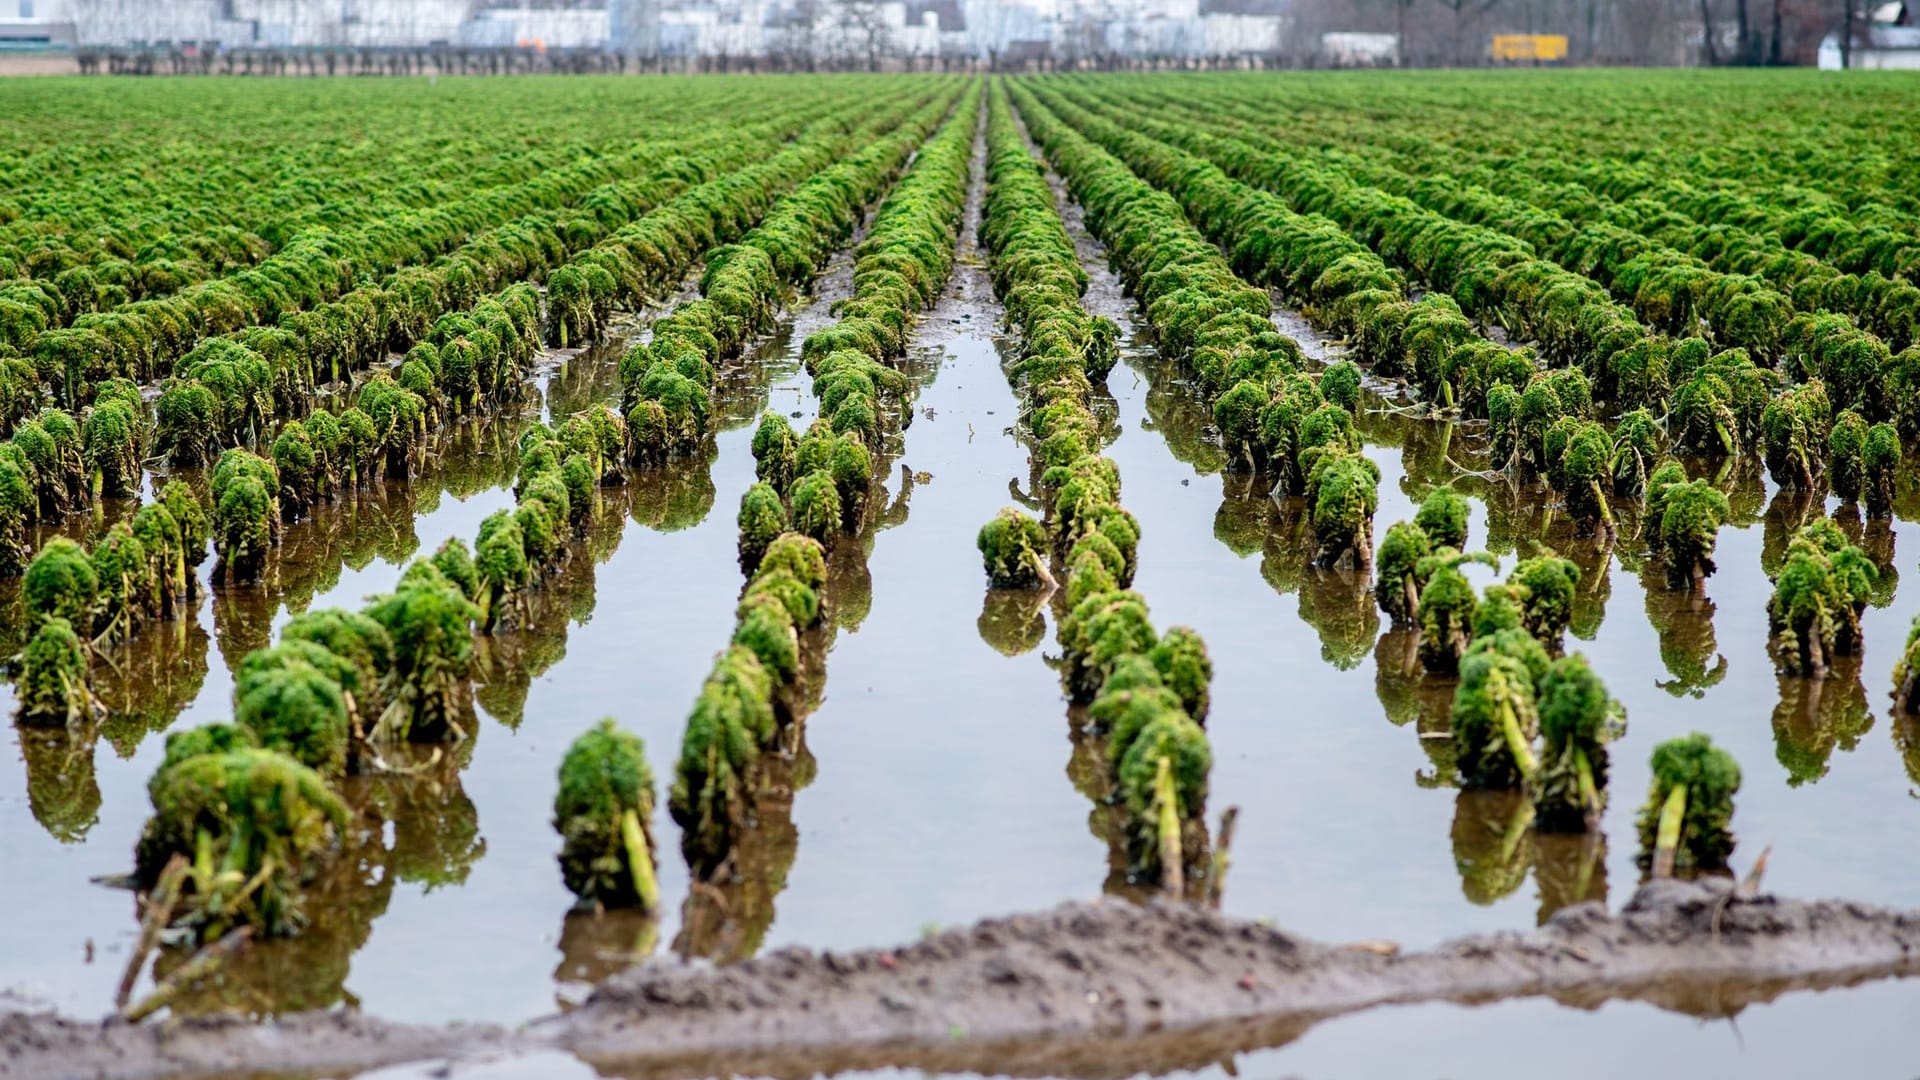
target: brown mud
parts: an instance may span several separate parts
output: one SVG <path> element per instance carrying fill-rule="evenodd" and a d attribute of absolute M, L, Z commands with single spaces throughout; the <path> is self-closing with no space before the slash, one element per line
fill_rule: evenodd
<path fill-rule="evenodd" d="M 742 1074 L 790 1077 L 885 1067 L 1018 1075 L 1109 1076 L 1194 1068 L 1291 1041 L 1324 1019 L 1380 1005 L 1440 1001 L 1471 1005 L 1534 996 L 1585 1009 L 1626 999 L 1697 1017 L 1728 1017 L 1792 991 L 1839 987 L 1920 972 L 1920 913 L 1852 903 L 1733 896 L 1730 881 L 1659 882 L 1643 887 L 1617 915 L 1592 902 L 1563 909 L 1538 930 L 1463 937 L 1426 951 L 1399 953 L 1390 943 L 1328 944 L 1190 906 L 1073 902 L 1043 913 L 989 919 L 897 948 L 837 953 L 788 948 L 725 969 L 662 959 L 613 977 L 578 1008 L 512 1032 L 494 1026 L 395 1026 L 350 1013 L 303 1013 L 266 1025 L 216 1019 L 97 1024 L 19 1013 L 0 1017 L 0 1076 L 138 1078 L 347 1072 L 397 1063 L 559 1051 L 573 1054 L 604 1074 L 655 1077 Z"/>

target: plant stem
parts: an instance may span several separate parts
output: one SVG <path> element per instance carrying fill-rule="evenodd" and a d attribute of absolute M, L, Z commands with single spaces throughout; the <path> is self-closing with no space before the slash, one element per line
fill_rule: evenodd
<path fill-rule="evenodd" d="M 632 879 L 643 910 L 650 912 L 656 909 L 658 901 L 658 888 L 651 853 L 635 810 L 629 807 L 621 814 L 620 825 Z"/>
<path fill-rule="evenodd" d="M 1656 834 L 1656 844 L 1652 866 L 1652 877 L 1657 878 L 1672 877 L 1687 801 L 1687 790 L 1685 785 L 1676 784 L 1670 791 L 1661 811 Z"/>
<path fill-rule="evenodd" d="M 1154 785 L 1162 885 L 1164 893 L 1175 898 L 1184 896 L 1184 865 L 1179 818 L 1171 769 L 1171 760 L 1163 755 L 1158 761 Z"/>

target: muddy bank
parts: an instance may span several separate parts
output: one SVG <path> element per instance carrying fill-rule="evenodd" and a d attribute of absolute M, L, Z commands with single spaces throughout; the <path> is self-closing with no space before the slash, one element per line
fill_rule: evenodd
<path fill-rule="evenodd" d="M 1245 1051 L 1288 1043 L 1322 1019 L 1379 1005 L 1439 1001 L 1473 1004 L 1540 995 L 1580 1009 L 1625 999 L 1701 1017 L 1725 1017 L 1793 990 L 1835 987 L 1920 972 L 1920 914 L 1840 901 L 1729 898 L 1725 882 L 1644 886 L 1617 916 L 1592 902 L 1565 909 L 1539 930 L 1462 937 L 1429 951 L 1395 954 L 1390 944 L 1336 945 L 1311 941 L 1270 926 L 1185 907 L 1076 902 L 1042 913 L 990 919 L 897 948 L 838 953 L 789 948 L 728 968 L 661 960 L 612 978 L 579 1008 L 511 1033 L 496 1027 L 391 1025 L 349 1014 L 307 1014 L 264 1025 L 206 1020 L 100 1025 L 26 1014 L 0 1016 L 0 1076 L 137 1078 L 222 1076 L 269 1067 L 295 1074 L 350 1072 L 400 1062 L 559 1050 L 572 1053 L 604 1073 L 689 1077 L 721 1073 L 792 1076 L 885 1066 L 1016 1075 L 1106 1076 L 1198 1067 Z"/>

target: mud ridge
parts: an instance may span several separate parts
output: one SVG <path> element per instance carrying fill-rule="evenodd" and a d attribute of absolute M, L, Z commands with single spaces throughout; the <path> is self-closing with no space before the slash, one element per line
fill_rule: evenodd
<path fill-rule="evenodd" d="M 742 1073 L 792 1077 L 883 1066 L 1020 1075 L 1114 1076 L 1202 1065 L 1290 1041 L 1324 1018 L 1380 1005 L 1438 1001 L 1472 1004 L 1539 995 L 1582 1009 L 1613 1000 L 1636 1000 L 1689 1015 L 1723 1017 L 1786 993 L 1920 973 L 1920 914 L 1851 902 L 1731 897 L 1725 882 L 1649 884 L 1616 916 L 1592 902 L 1565 909 L 1538 930 L 1463 937 L 1420 952 L 1398 953 L 1382 942 L 1343 946 L 1312 941 L 1273 927 L 1185 906 L 1076 901 L 1046 912 L 989 919 L 897 948 L 835 953 L 789 948 L 728 968 L 662 959 L 610 979 L 580 1007 L 511 1033 L 487 1026 L 411 1027 L 340 1013 L 302 1015 L 267 1025 L 215 1020 L 91 1024 L 45 1015 L 0 1015 L 0 1076 L 136 1078 L 224 1076 L 271 1066 L 298 1073 L 349 1071 L 408 1061 L 564 1050 L 609 1073 L 660 1077 Z"/>

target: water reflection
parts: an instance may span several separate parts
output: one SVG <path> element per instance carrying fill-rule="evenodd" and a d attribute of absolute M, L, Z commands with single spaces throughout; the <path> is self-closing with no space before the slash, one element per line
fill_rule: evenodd
<path fill-rule="evenodd" d="M 1463 790 L 1457 793 L 1450 835 L 1454 860 L 1460 879 L 1462 895 L 1474 905 L 1488 906 L 1514 893 L 1524 883 L 1534 855 L 1531 827 L 1534 815 L 1531 800 L 1518 790 Z"/>
<path fill-rule="evenodd" d="M 857 630 L 872 610 L 873 582 L 868 563 L 879 533 L 907 523 L 914 488 L 933 479 L 900 466 L 894 491 L 889 495 L 883 486 L 892 476 L 919 391 L 939 372 L 940 350 L 915 350 L 899 366 L 915 387 L 885 429 L 892 433 L 872 455 L 877 497 L 867 502 L 857 529 L 838 537 L 828 553 L 822 625 L 802 632 L 801 669 L 784 704 L 779 748 L 762 751 L 744 780 L 741 819 L 731 830 L 733 845 L 715 865 L 702 854 L 682 847 L 689 864 L 690 882 L 673 948 L 676 953 L 728 964 L 755 956 L 775 918 L 775 906 L 797 854 L 799 834 L 792 820 L 794 798 L 815 779 L 818 764 L 806 745 L 806 720 L 825 698 L 828 657 L 840 632 Z M 758 414 L 745 411 L 741 423 Z"/>
<path fill-rule="evenodd" d="M 990 589 L 985 592 L 982 610 L 976 624 L 980 638 L 1000 653 L 1010 657 L 1024 654 L 1038 648 L 1045 639 L 1048 592 L 1038 589 Z"/>
<path fill-rule="evenodd" d="M 16 730 L 27 773 L 27 791 L 30 810 L 35 820 L 55 839 L 64 844 L 81 843 L 99 818 L 101 795 L 95 776 L 95 740 L 91 731 L 73 735 L 63 728 L 20 726 Z"/>
<path fill-rule="evenodd" d="M 1828 773 L 1828 762 L 1835 748 L 1851 752 L 1875 721 L 1861 678 L 1861 662 L 1857 656 L 1837 657 L 1824 678 L 1777 676 L 1780 699 L 1771 716 L 1778 762 L 1786 769 L 1790 787 L 1818 781 Z"/>

